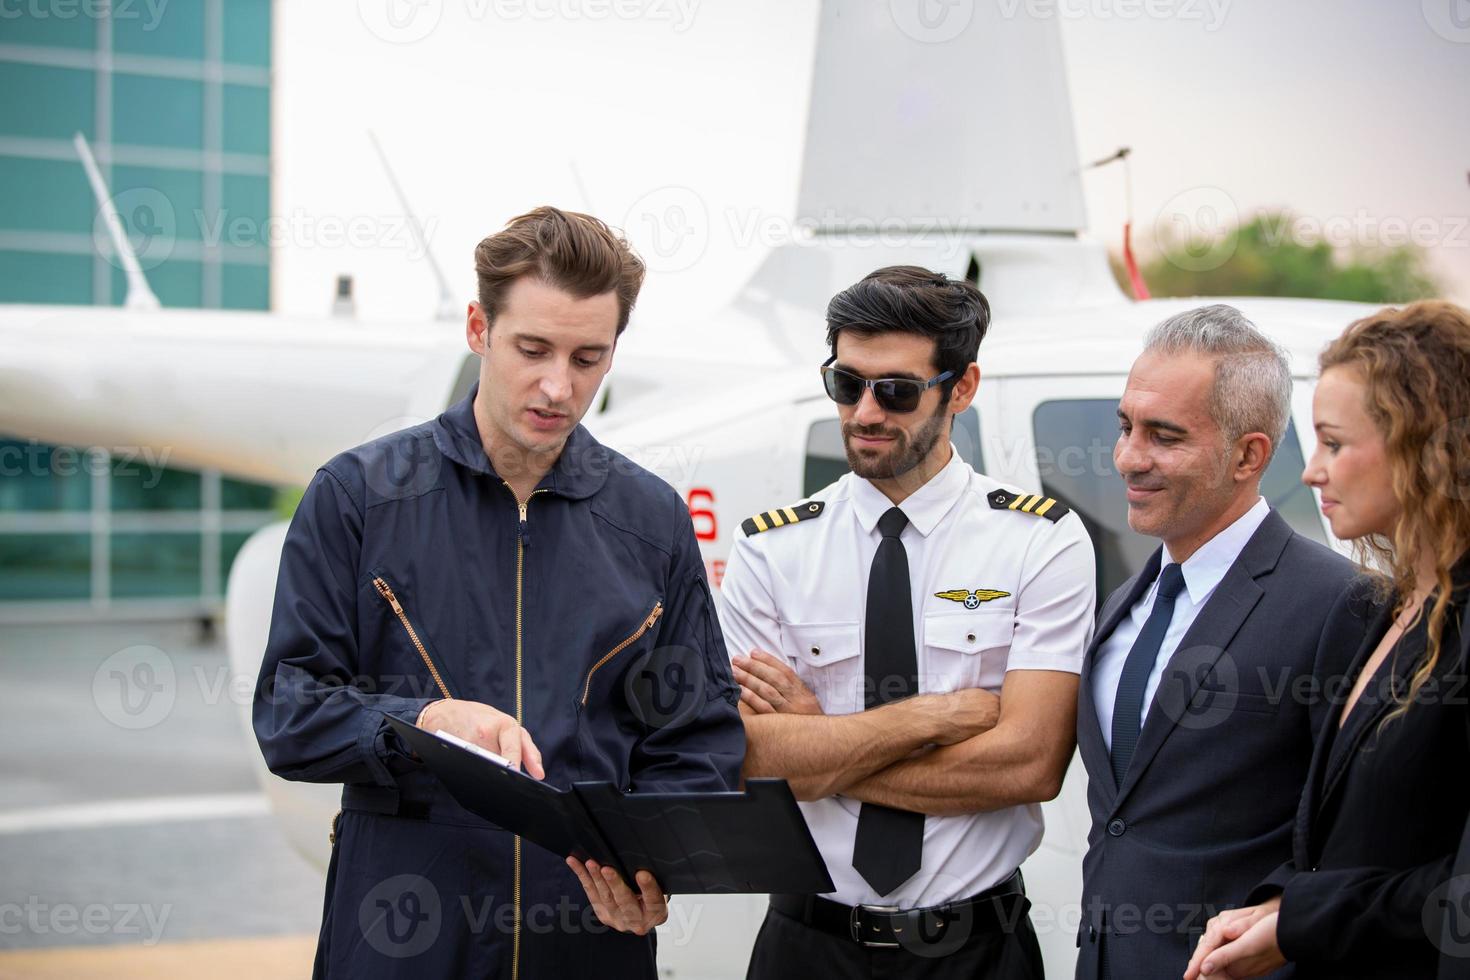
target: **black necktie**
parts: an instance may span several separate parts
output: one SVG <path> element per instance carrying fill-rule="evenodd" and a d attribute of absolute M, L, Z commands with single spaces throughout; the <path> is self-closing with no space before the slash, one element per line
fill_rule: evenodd
<path fill-rule="evenodd" d="M 878 529 L 882 537 L 871 565 L 866 604 L 864 657 L 865 709 L 917 694 L 918 684 L 910 582 L 906 551 L 898 536 L 909 521 L 901 509 L 892 506 L 879 520 Z M 910 878 L 921 866 L 925 816 L 865 802 L 861 807 L 854 846 L 853 866 L 879 895 L 888 895 Z"/>
<path fill-rule="evenodd" d="M 1126 659 L 1117 689 L 1112 720 L 1111 761 L 1115 781 L 1121 786 L 1135 752 L 1140 732 L 1144 697 L 1147 685 L 1172 618 L 1176 599 L 1184 585 L 1180 564 L 1171 562 L 1162 569 L 1153 607 Z"/>

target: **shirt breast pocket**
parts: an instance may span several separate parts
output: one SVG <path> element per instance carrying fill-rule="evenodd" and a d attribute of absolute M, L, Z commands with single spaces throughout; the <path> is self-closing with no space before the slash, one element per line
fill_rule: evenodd
<path fill-rule="evenodd" d="M 924 636 L 923 661 L 920 665 L 920 691 L 925 692 L 943 692 L 966 688 L 983 688 L 998 690 L 1004 678 L 1006 663 L 1013 634 L 1013 619 L 1009 613 L 1000 611 L 955 613 L 934 613 L 924 616 Z"/>
<path fill-rule="evenodd" d="M 817 697 L 826 713 L 840 714 L 863 710 L 861 635 L 857 622 L 821 622 L 817 623 L 785 623 L 781 624 L 782 653 L 794 666 L 796 673 Z"/>

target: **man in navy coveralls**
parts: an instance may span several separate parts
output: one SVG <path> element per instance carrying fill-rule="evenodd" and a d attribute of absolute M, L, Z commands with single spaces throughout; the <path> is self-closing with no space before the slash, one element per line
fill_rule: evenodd
<path fill-rule="evenodd" d="M 270 770 L 287 779 L 345 784 L 334 837 L 315 967 L 317 977 L 560 977 L 597 967 L 597 977 L 656 977 L 654 927 L 667 917 L 666 897 L 647 871 L 626 883 L 614 871 L 547 852 L 464 811 L 391 731 L 386 715 L 479 743 L 560 788 L 579 780 L 607 780 L 634 791 L 721 791 L 737 787 L 745 748 L 735 689 L 687 506 L 671 486 L 599 443 L 579 424 L 604 379 L 643 278 L 643 265 L 624 240 L 595 218 L 544 207 L 521 216 L 477 247 L 478 302 L 469 305 L 466 331 L 470 349 L 481 358 L 479 383 L 465 399 L 432 420 L 342 453 L 325 464 L 309 484 L 285 539 L 266 654 L 254 703 L 254 729 Z"/>

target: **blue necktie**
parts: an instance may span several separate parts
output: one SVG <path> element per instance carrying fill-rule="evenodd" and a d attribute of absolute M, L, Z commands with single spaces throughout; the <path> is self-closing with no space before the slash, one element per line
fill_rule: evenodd
<path fill-rule="evenodd" d="M 1140 732 L 1145 691 L 1173 615 L 1176 599 L 1185 584 L 1179 563 L 1169 563 L 1162 570 L 1153 607 L 1125 661 L 1116 694 L 1112 719 L 1111 764 L 1116 783 L 1121 786 L 1137 746 Z"/>

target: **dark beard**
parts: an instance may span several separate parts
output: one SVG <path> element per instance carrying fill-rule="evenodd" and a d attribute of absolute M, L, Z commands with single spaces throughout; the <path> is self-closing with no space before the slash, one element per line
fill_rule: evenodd
<path fill-rule="evenodd" d="M 897 478 L 914 469 L 929 454 L 944 432 L 948 416 L 946 399 L 941 399 L 934 413 L 920 425 L 912 435 L 900 429 L 861 426 L 850 422 L 842 427 L 844 448 L 849 466 L 855 475 L 868 480 L 885 480 Z M 891 436 L 895 439 L 892 448 L 882 457 L 863 456 L 853 449 L 851 437 L 856 434 L 875 436 Z"/>

